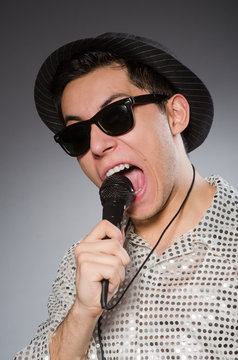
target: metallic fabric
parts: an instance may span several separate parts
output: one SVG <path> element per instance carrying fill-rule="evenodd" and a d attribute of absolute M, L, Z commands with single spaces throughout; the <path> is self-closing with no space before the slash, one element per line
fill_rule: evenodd
<path fill-rule="evenodd" d="M 220 177 L 214 176 L 207 180 L 217 188 L 212 204 L 198 224 L 191 230 L 179 238 L 160 256 L 153 254 L 120 303 L 112 311 L 104 311 L 101 322 L 101 334 L 105 359 L 163 360 L 238 360 L 238 313 L 237 309 L 238 293 L 238 193 Z M 65 256 L 59 269 L 57 278 L 53 286 L 53 291 L 49 299 L 49 320 L 40 326 L 36 336 L 28 347 L 17 354 L 15 360 L 49 359 L 48 348 L 48 338 L 64 318 L 74 302 L 75 292 L 74 280 L 75 276 L 74 245 Z M 112 305 L 120 295 L 123 290 L 151 249 L 149 245 L 133 231 L 133 226 L 129 227 L 127 234 L 126 247 L 131 257 L 131 261 L 126 270 L 126 279 L 111 301 Z M 95 329 L 88 353 L 88 359 L 100 359 L 100 347 L 98 343 L 97 329 Z"/>

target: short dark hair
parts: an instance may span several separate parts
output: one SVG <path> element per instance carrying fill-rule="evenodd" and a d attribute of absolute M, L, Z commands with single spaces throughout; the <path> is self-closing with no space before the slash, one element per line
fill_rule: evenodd
<path fill-rule="evenodd" d="M 76 55 L 71 59 L 60 64 L 51 84 L 51 92 L 60 117 L 62 116 L 61 109 L 61 99 L 63 91 L 66 85 L 71 81 L 89 73 L 90 72 L 100 67 L 112 65 L 114 63 L 127 69 L 130 81 L 136 86 L 151 93 L 158 93 L 170 97 L 177 92 L 173 87 L 163 76 L 156 72 L 151 68 L 143 64 L 137 63 L 133 61 L 121 59 L 108 52 L 90 52 L 79 56 Z"/>

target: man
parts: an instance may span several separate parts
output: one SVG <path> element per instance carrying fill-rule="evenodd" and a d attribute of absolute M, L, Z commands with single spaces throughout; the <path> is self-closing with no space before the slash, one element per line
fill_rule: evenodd
<path fill-rule="evenodd" d="M 237 192 L 219 177 L 214 177 L 204 180 L 192 167 L 187 154 L 201 144 L 208 134 L 212 122 L 213 106 L 210 94 L 201 80 L 160 45 L 147 39 L 125 34 L 108 33 L 95 38 L 79 40 L 56 50 L 44 63 L 37 77 L 35 89 L 36 106 L 43 121 L 56 134 L 55 139 L 69 155 L 77 157 L 79 164 L 90 180 L 100 187 L 105 179 L 117 172 L 130 179 L 134 188 L 135 198 L 127 210 L 129 220 L 125 237 L 117 227 L 105 220 L 94 226 L 91 232 L 67 252 L 59 269 L 49 301 L 49 319 L 39 327 L 37 334 L 29 346 L 17 354 L 16 359 L 36 359 L 67 360 L 104 358 L 109 359 L 236 359 L 238 355 L 237 348 L 237 249 Z M 108 298 L 109 310 L 103 311 L 100 300 L 102 279 L 109 280 Z"/>

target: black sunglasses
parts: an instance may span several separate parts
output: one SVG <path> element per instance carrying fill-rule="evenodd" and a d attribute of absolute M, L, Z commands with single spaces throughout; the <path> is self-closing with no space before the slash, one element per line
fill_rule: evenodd
<path fill-rule="evenodd" d="M 54 136 L 55 141 L 61 145 L 68 155 L 75 157 L 81 156 L 90 149 L 90 138 L 91 124 L 96 124 L 105 134 L 112 136 L 118 136 L 126 133 L 133 128 L 134 122 L 132 106 L 150 103 L 155 103 L 159 104 L 168 99 L 169 97 L 165 95 L 153 94 L 146 95 L 142 95 L 133 97 L 129 97 L 115 102 L 105 107 L 93 116 L 91 119 L 79 122 L 66 127 Z"/>

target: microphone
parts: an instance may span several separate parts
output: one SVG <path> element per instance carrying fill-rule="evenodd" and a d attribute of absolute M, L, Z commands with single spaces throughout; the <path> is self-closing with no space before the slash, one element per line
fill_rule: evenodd
<path fill-rule="evenodd" d="M 116 173 L 105 179 L 99 191 L 100 198 L 103 208 L 103 213 L 102 218 L 107 220 L 116 226 L 122 231 L 122 227 L 123 221 L 125 215 L 125 211 L 132 202 L 134 198 L 134 192 L 132 184 L 130 180 L 126 177 L 118 173 Z M 108 280 L 104 279 L 102 281 L 101 306 L 105 310 L 107 307 L 108 283 L 109 284 Z"/>

